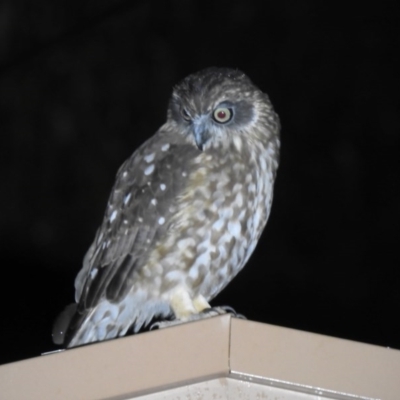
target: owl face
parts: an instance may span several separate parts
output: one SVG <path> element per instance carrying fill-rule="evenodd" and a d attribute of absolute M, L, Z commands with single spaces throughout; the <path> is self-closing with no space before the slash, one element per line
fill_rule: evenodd
<path fill-rule="evenodd" d="M 258 120 L 257 99 L 261 93 L 242 72 L 234 70 L 212 68 L 190 76 L 181 82 L 174 90 L 169 108 L 168 119 L 178 126 L 177 130 L 188 140 L 193 143 L 202 151 L 235 140 L 235 135 L 244 136 Z"/>

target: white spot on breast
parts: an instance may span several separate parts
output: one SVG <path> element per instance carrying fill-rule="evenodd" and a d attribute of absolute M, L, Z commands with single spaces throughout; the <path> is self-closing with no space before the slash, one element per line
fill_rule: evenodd
<path fill-rule="evenodd" d="M 146 175 L 150 175 L 154 170 L 155 167 L 154 164 L 149 165 L 144 171 L 145 176 Z"/>
<path fill-rule="evenodd" d="M 253 222 L 255 229 L 257 230 L 259 226 L 261 219 L 261 213 L 259 208 L 258 208 L 255 213 L 254 215 Z"/>
<path fill-rule="evenodd" d="M 220 277 L 224 277 L 227 276 L 228 270 L 228 265 L 226 264 L 225 263 L 224 267 L 220 268 L 218 272 L 218 274 Z"/>
<path fill-rule="evenodd" d="M 182 271 L 174 270 L 176 271 L 172 271 L 168 272 L 165 276 L 165 279 L 171 281 L 179 280 L 183 280 L 184 279 L 184 275 Z"/>
<path fill-rule="evenodd" d="M 239 192 L 241 189 L 242 191 L 242 184 L 238 183 L 235 183 L 235 184 L 232 190 L 234 193 Z"/>
<path fill-rule="evenodd" d="M 241 192 L 238 192 L 238 194 L 236 196 L 235 202 L 236 204 L 239 208 L 242 207 L 243 203 L 243 197 Z"/>
<path fill-rule="evenodd" d="M 228 230 L 223 233 L 223 235 L 219 238 L 218 243 L 219 245 L 223 245 L 225 246 L 231 241 L 232 237 L 231 233 Z"/>
<path fill-rule="evenodd" d="M 217 231 L 221 231 L 221 230 L 224 225 L 224 220 L 222 218 L 218 219 L 212 226 L 212 229 Z"/>
<path fill-rule="evenodd" d="M 151 201 L 151 204 L 155 206 L 157 203 L 157 201 L 154 197 Z"/>
<path fill-rule="evenodd" d="M 250 218 L 247 221 L 247 231 L 249 232 L 253 232 L 253 220 L 254 219 Z"/>
<path fill-rule="evenodd" d="M 204 252 L 197 258 L 191 269 L 196 268 L 198 268 L 200 265 L 209 266 L 210 260 L 210 253 L 208 252 Z"/>
<path fill-rule="evenodd" d="M 159 225 L 163 225 L 165 222 L 165 218 L 164 217 L 160 217 L 158 221 Z"/>
<path fill-rule="evenodd" d="M 124 171 L 122 175 L 124 178 L 127 176 L 127 171 Z"/>
<path fill-rule="evenodd" d="M 273 156 L 274 156 L 276 152 L 273 146 L 269 146 L 267 149 L 267 151 L 268 155 Z"/>
<path fill-rule="evenodd" d="M 168 143 L 164 144 L 161 148 L 161 150 L 165 152 L 166 151 L 170 148 L 170 145 L 171 144 Z"/>
<path fill-rule="evenodd" d="M 233 209 L 231 208 L 223 208 L 218 211 L 219 217 L 224 219 L 227 220 L 231 218 L 233 214 Z"/>
<path fill-rule="evenodd" d="M 116 210 L 114 210 L 110 217 L 110 222 L 113 222 L 115 219 L 118 213 Z"/>
<path fill-rule="evenodd" d="M 192 280 L 196 280 L 198 278 L 199 274 L 199 269 L 197 268 L 191 268 L 189 272 L 189 276 Z"/>
<path fill-rule="evenodd" d="M 188 176 L 187 175 L 187 174 L 184 170 L 182 173 L 183 178 L 184 177 Z"/>
<path fill-rule="evenodd" d="M 239 222 L 240 221 L 243 220 L 246 214 L 246 209 L 243 209 L 240 213 L 238 217 Z"/>
<path fill-rule="evenodd" d="M 129 201 L 131 197 L 131 193 L 129 193 L 129 194 L 125 196 L 124 201 L 125 206 Z"/>
<path fill-rule="evenodd" d="M 218 250 L 220 254 L 221 259 L 223 260 L 227 258 L 227 253 L 226 248 L 224 244 L 222 244 L 218 246 Z"/>
<path fill-rule="evenodd" d="M 228 224 L 228 230 L 231 234 L 233 236 L 238 239 L 241 235 L 241 224 L 237 221 L 229 221 Z"/>
<path fill-rule="evenodd" d="M 155 157 L 155 153 L 153 153 L 146 155 L 144 158 L 144 160 L 148 163 L 152 162 L 153 161 Z"/>
<path fill-rule="evenodd" d="M 261 169 L 264 173 L 267 169 L 267 166 L 266 161 L 264 157 L 260 157 L 259 163 L 260 162 Z"/>
<path fill-rule="evenodd" d="M 163 192 L 166 188 L 166 185 L 163 183 L 160 184 L 160 188 Z"/>

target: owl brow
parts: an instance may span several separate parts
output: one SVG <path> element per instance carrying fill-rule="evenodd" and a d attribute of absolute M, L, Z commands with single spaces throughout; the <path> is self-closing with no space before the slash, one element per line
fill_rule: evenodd
<path fill-rule="evenodd" d="M 218 107 L 232 108 L 234 107 L 234 103 L 231 101 L 227 100 L 223 100 L 222 102 L 217 103 L 215 108 Z"/>

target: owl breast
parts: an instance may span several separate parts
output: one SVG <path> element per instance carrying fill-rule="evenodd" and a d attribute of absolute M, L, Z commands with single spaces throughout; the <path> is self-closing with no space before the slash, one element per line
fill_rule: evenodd
<path fill-rule="evenodd" d="M 179 199 L 177 207 L 178 211 L 171 220 L 167 238 L 155 248 L 142 272 L 158 269 L 160 273 L 159 282 L 153 282 L 157 287 L 156 293 L 164 293 L 165 300 L 176 287 L 186 287 L 193 296 L 202 295 L 209 301 L 220 292 L 242 268 L 252 253 L 267 221 L 272 200 L 273 175 L 267 149 L 259 152 L 256 156 L 250 157 L 243 150 L 239 153 L 234 148 L 223 155 L 213 152 L 199 154 L 193 161 L 188 172 L 188 181 L 186 189 Z"/>

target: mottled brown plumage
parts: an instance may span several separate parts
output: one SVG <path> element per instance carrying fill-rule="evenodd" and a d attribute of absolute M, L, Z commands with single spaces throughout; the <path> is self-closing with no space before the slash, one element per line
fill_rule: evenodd
<path fill-rule="evenodd" d="M 110 196 L 103 222 L 84 260 L 83 267 L 75 281 L 77 305 L 67 308 L 55 324 L 54 340 L 69 347 L 124 335 L 131 326 L 136 332 L 156 316 L 185 320 L 209 307 L 208 302 L 219 293 L 242 268 L 252 253 L 267 221 L 271 206 L 274 180 L 278 164 L 279 144 L 279 121 L 268 98 L 239 70 L 211 68 L 189 76 L 175 87 L 169 107 L 167 122 L 120 167 Z"/>

